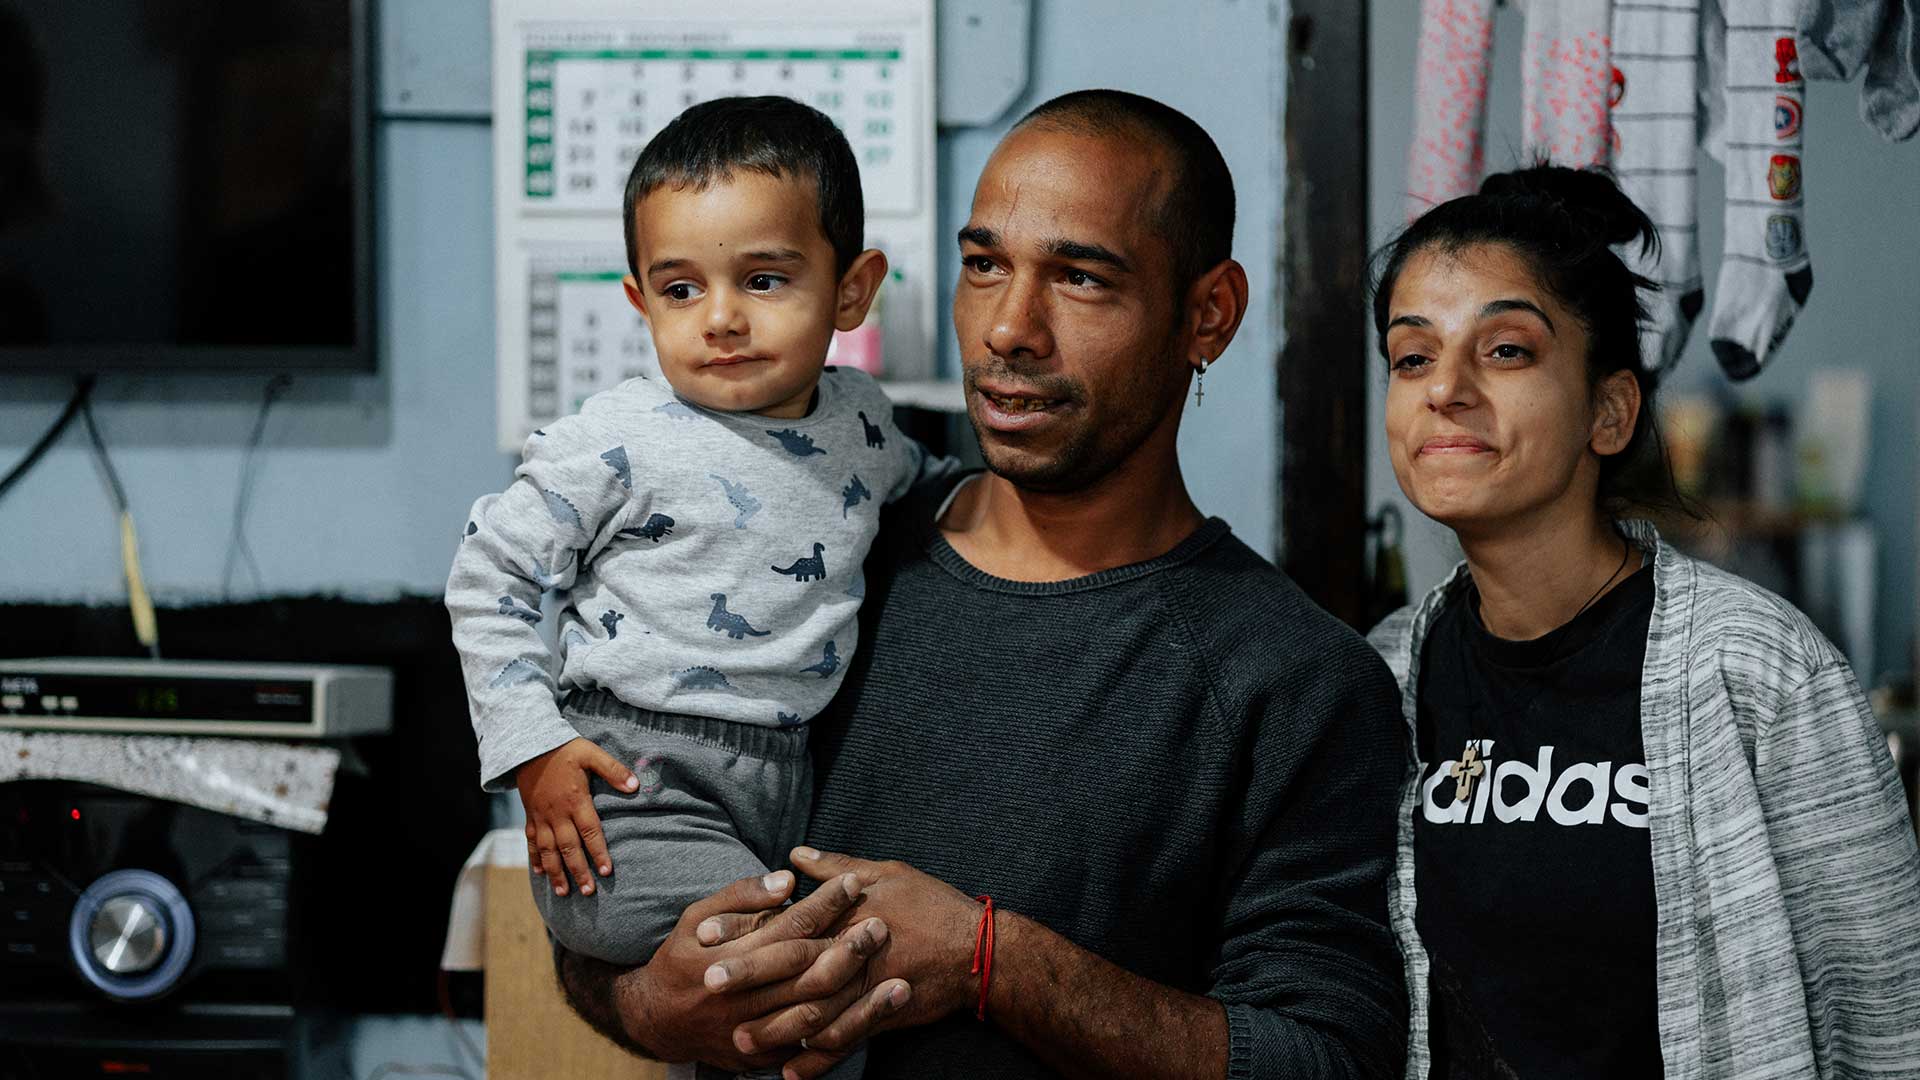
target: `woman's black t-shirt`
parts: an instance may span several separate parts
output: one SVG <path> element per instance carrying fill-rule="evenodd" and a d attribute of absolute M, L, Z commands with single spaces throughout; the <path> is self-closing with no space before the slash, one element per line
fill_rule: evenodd
<path fill-rule="evenodd" d="M 1417 928 L 1431 960 L 1431 1037 L 1434 1078 L 1518 1076 L 1521 1080 L 1654 1077 L 1661 1075 L 1655 973 L 1655 904 L 1648 823 L 1648 781 L 1640 728 L 1640 683 L 1655 589 L 1651 567 L 1640 570 L 1571 621 L 1540 639 L 1518 642 L 1493 637 L 1480 622 L 1478 592 L 1463 588 L 1436 617 L 1421 654 L 1417 733 L 1424 770 L 1413 818 Z M 1471 738 L 1484 764 L 1462 803 L 1454 770 Z"/>

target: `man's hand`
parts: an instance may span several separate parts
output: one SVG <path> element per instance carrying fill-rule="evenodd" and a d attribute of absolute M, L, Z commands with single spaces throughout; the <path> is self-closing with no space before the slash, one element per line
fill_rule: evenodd
<path fill-rule="evenodd" d="M 887 981 L 902 981 L 913 988 L 909 1001 L 876 1000 L 871 994 L 833 1019 L 803 1005 L 743 1024 L 736 1031 L 736 1043 L 744 1048 L 789 1045 L 804 1037 L 808 1047 L 782 1070 L 787 1080 L 811 1080 L 822 1075 L 849 1052 L 879 1031 L 932 1023 L 959 1009 L 976 1006 L 980 977 L 970 971 L 983 905 L 943 882 L 901 862 L 873 862 L 801 847 L 792 852 L 794 866 L 819 881 L 857 878 L 861 893 L 852 917 L 883 920 L 889 931 L 868 963 L 867 980 L 885 991 Z"/>
<path fill-rule="evenodd" d="M 792 873 L 784 871 L 742 880 L 686 909 L 677 925 L 637 977 L 630 995 L 637 1008 L 619 1010 L 630 1021 L 628 1036 L 663 1061 L 700 1061 L 736 1071 L 776 1066 L 790 1055 L 795 1044 L 847 1012 L 878 1024 L 913 999 L 905 981 L 865 977 L 869 958 L 889 940 L 888 926 L 878 918 L 850 917 L 861 888 L 854 874 L 842 875 L 796 905 L 781 909 L 795 882 Z M 742 1041 L 737 1033 L 746 1024 L 771 1014 L 793 1017 L 783 1041 Z M 850 922 L 837 936 L 830 936 L 833 927 Z"/>
<path fill-rule="evenodd" d="M 519 766 L 514 777 L 526 812 L 529 865 L 547 876 L 556 896 L 567 895 L 569 871 L 585 896 L 595 891 L 587 860 L 590 856 L 602 877 L 611 874 L 612 868 L 599 818 L 593 806 L 587 776 L 597 774 L 620 791 L 636 791 L 639 778 L 610 754 L 584 738 L 576 738 Z"/>

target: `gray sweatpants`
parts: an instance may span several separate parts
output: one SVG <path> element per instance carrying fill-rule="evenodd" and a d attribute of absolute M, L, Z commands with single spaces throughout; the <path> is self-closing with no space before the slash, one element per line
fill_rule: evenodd
<path fill-rule="evenodd" d="M 572 692 L 562 704 L 562 712 L 580 734 L 630 766 L 641 779 L 637 792 L 620 792 L 595 775 L 589 783 L 614 870 L 610 876 L 596 879 L 594 894 L 556 896 L 544 875 L 532 878 L 535 903 L 554 938 L 570 951 L 628 967 L 646 963 L 689 905 L 736 881 L 787 864 L 790 848 L 804 842 L 813 791 L 806 727 L 767 728 L 707 718 L 658 713 L 630 706 L 605 691 Z M 858 1078 L 863 1053 L 850 1058 L 830 1074 L 831 1080 Z"/>

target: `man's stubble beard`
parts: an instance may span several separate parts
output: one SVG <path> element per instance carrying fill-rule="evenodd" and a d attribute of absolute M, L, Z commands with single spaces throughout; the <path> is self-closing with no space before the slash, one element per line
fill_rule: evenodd
<path fill-rule="evenodd" d="M 1172 331 L 1152 350 L 1158 360 L 1141 366 L 1127 384 L 1101 396 L 1107 405 L 1105 418 L 1093 416 L 1088 408 L 1089 395 L 1069 381 L 1029 376 L 1025 379 L 1051 391 L 1055 387 L 1071 390 L 1069 396 L 1082 410 L 1082 422 L 1053 456 L 1042 459 L 1017 450 L 998 453 L 970 405 L 968 415 L 989 470 L 1022 490 L 1045 494 L 1068 494 L 1092 487 L 1135 454 L 1165 419 L 1170 405 L 1159 403 L 1165 387 L 1152 377 L 1156 371 L 1171 371 L 1175 362 L 1171 347 L 1176 331 Z M 1019 373 L 1016 367 L 996 358 L 983 361 L 965 378 L 971 398 L 975 379 L 986 371 Z M 1122 427 L 1105 444 L 1100 437 L 1103 427 Z"/>

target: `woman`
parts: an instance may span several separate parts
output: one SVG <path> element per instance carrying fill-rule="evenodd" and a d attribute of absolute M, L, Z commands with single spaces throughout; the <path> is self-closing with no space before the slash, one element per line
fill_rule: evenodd
<path fill-rule="evenodd" d="M 1644 450 L 1657 460 L 1650 378 L 1639 367 L 1639 289 L 1652 287 L 1615 256 L 1612 245 L 1653 242 L 1653 224 L 1602 174 L 1542 166 L 1490 178 L 1479 193 L 1435 207 L 1392 244 L 1374 298 L 1374 318 L 1389 371 L 1386 432 L 1397 480 L 1415 506 L 1456 533 L 1466 561 L 1419 604 L 1390 616 L 1370 636 L 1400 680 L 1410 747 L 1391 906 L 1414 1008 L 1407 1076 L 1632 1077 L 1920 1076 L 1920 857 L 1885 743 L 1846 662 L 1797 609 L 1764 589 L 1675 552 L 1646 522 L 1625 520 L 1624 468 Z"/>

